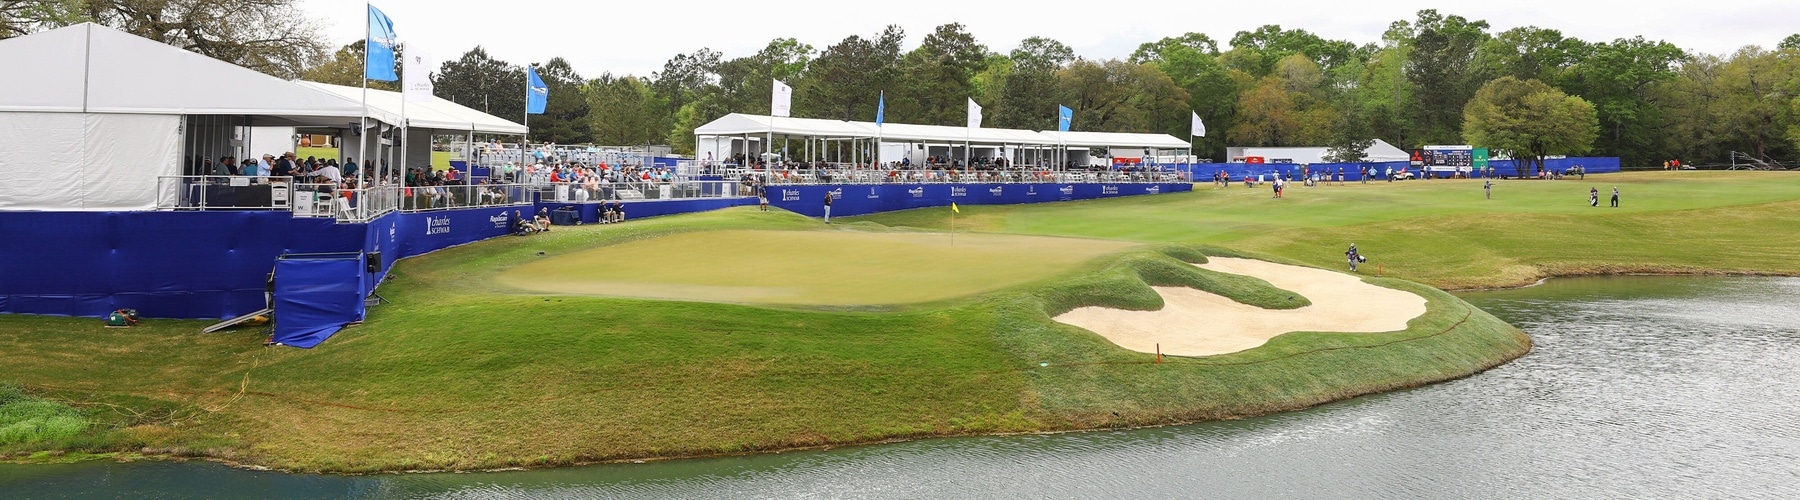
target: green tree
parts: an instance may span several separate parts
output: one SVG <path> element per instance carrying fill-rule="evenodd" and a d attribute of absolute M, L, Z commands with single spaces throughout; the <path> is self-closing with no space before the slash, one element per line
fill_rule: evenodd
<path fill-rule="evenodd" d="M 1328 40 L 1302 29 L 1284 29 L 1277 25 L 1265 25 L 1253 31 L 1239 31 L 1230 40 L 1233 55 L 1229 58 L 1231 67 L 1242 70 L 1256 77 L 1265 76 L 1275 69 L 1275 64 L 1282 59 L 1295 54 L 1303 54 L 1324 70 L 1365 60 L 1372 48 L 1359 47 L 1348 41 Z"/>
<path fill-rule="evenodd" d="M 532 116 L 530 136 L 533 141 L 567 144 L 589 143 L 593 141 L 592 126 L 588 116 L 590 108 L 583 90 L 586 82 L 564 58 L 556 57 L 537 67 L 539 75 L 544 81 L 549 92 L 544 114 Z"/>
<path fill-rule="evenodd" d="M 329 84 L 360 87 L 364 83 L 365 69 L 363 55 L 366 40 L 358 40 L 337 50 L 332 57 L 307 69 L 301 76 L 303 80 Z M 399 91 L 399 82 L 367 81 L 369 88 L 392 91 Z M 404 47 L 396 47 L 395 70 L 397 75 L 404 70 L 401 64 Z"/>
<path fill-rule="evenodd" d="M 987 64 L 988 50 L 959 23 L 950 23 L 938 27 L 923 39 L 921 45 L 903 56 L 899 63 L 900 76 L 905 85 L 889 93 L 890 98 L 888 111 L 894 121 L 938 125 L 964 125 L 966 116 L 966 100 L 976 96 L 973 78 Z"/>
<path fill-rule="evenodd" d="M 890 88 L 898 78 L 898 62 L 901 56 L 901 46 L 905 38 L 904 31 L 896 25 L 889 25 L 880 33 L 870 38 L 851 36 L 825 49 L 813 63 L 801 85 L 797 86 L 796 105 L 804 108 L 809 116 L 847 120 L 871 120 L 874 116 L 879 93 Z M 890 119 L 894 99 L 890 92 Z"/>
<path fill-rule="evenodd" d="M 1543 167 L 1543 157 L 1552 154 L 1582 154 L 1590 150 L 1598 133 L 1598 123 L 1594 106 L 1579 97 L 1568 95 L 1538 80 L 1522 80 L 1509 76 L 1489 82 L 1480 89 L 1464 108 L 1464 139 L 1470 144 L 1506 151 L 1516 160 L 1519 175 L 1527 175 L 1531 166 Z"/>
<path fill-rule="evenodd" d="M 1157 42 L 1141 45 L 1131 61 L 1151 64 L 1167 75 L 1189 95 L 1188 104 L 1191 111 L 1198 114 L 1213 132 L 1206 137 L 1194 139 L 1196 155 L 1223 159 L 1227 145 L 1227 133 L 1235 123 L 1240 95 L 1239 80 L 1250 80 L 1247 74 L 1229 69 L 1219 61 L 1220 55 L 1214 42 L 1204 34 L 1191 33 L 1178 37 L 1165 38 Z M 1189 137 L 1185 122 L 1169 132 L 1179 137 Z"/>
<path fill-rule="evenodd" d="M 23 14 L 34 16 L 21 23 L 9 19 L 0 21 L 0 38 L 7 37 L 6 31 L 18 31 L 21 25 L 28 29 L 52 28 L 79 22 L 90 21 L 282 78 L 297 78 L 310 65 L 324 57 L 328 48 L 318 26 L 298 6 L 299 0 L 87 0 L 83 1 L 49 0 L 18 10 Z M 7 14 L 8 5 L 18 2 L 0 3 L 0 14 Z"/>
<path fill-rule="evenodd" d="M 1216 58 L 1219 54 L 1217 42 L 1204 33 L 1190 32 L 1178 37 L 1166 37 L 1154 42 L 1142 43 L 1133 53 L 1127 61 L 1134 63 L 1153 63 L 1162 61 L 1178 52 L 1195 52 Z"/>
<path fill-rule="evenodd" d="M 1521 79 L 1536 79 L 1549 83 L 1562 81 L 1564 73 L 1576 63 L 1586 57 L 1591 50 L 1591 45 L 1577 39 L 1564 37 L 1560 31 L 1529 26 L 1505 30 L 1483 43 L 1476 53 L 1478 73 L 1487 78 L 1510 76 Z"/>
<path fill-rule="evenodd" d="M 523 67 L 490 57 L 482 47 L 478 46 L 463 54 L 460 58 L 442 63 L 438 72 L 433 76 L 434 92 L 437 96 L 470 108 L 513 121 L 524 120 L 526 93 L 526 81 Z"/>
<path fill-rule="evenodd" d="M 1418 11 L 1416 20 L 1412 23 L 1398 22 L 1391 27 L 1389 37 L 1403 40 L 1409 48 L 1406 75 L 1413 87 L 1414 111 L 1413 121 L 1417 140 L 1426 143 L 1450 143 L 1458 140 L 1462 123 L 1460 111 L 1481 83 L 1483 78 L 1474 71 L 1475 52 L 1488 38 L 1486 21 L 1472 21 L 1457 15 L 1444 16 L 1433 9 Z"/>
<path fill-rule="evenodd" d="M 1122 60 L 1113 59 L 1104 61 L 1077 60 L 1058 72 L 1057 81 L 1061 98 L 1074 112 L 1073 130 L 1112 132 L 1139 132 L 1164 131 L 1177 114 L 1185 121 L 1187 94 L 1165 74 L 1151 65 L 1130 63 Z"/>
<path fill-rule="evenodd" d="M 1058 41 L 1042 37 L 1025 38 L 1009 55 L 1010 72 L 1002 82 L 995 103 L 993 124 L 998 127 L 1037 130 L 1054 130 L 1056 126 L 1056 106 L 1060 105 L 1057 94 L 1057 71 L 1075 59 L 1073 50 Z"/>
<path fill-rule="evenodd" d="M 1627 163 L 1648 164 L 1656 160 L 1664 146 L 1659 128 L 1663 108 L 1651 100 L 1659 85 L 1675 78 L 1677 65 L 1689 58 L 1685 52 L 1674 45 L 1661 41 L 1647 41 L 1642 36 L 1595 45 L 1590 55 L 1572 69 L 1562 88 L 1591 102 L 1596 106 L 1603 131 L 1596 149 L 1602 154 L 1619 156 Z"/>
<path fill-rule="evenodd" d="M 636 145 L 654 142 L 654 115 L 661 106 L 657 101 L 649 81 L 641 77 L 629 76 L 616 76 L 608 73 L 586 83 L 583 93 L 588 102 L 590 127 L 597 143 L 609 145 Z"/>

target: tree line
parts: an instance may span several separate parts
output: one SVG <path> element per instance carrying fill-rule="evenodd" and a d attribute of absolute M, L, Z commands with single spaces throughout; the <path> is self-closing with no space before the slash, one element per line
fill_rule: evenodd
<path fill-rule="evenodd" d="M 1622 157 L 1627 165 L 1648 166 L 1676 157 L 1691 163 L 1724 162 L 1732 151 L 1762 158 L 1794 159 L 1800 144 L 1800 33 L 1767 48 L 1750 45 L 1730 54 L 1702 54 L 1642 36 L 1591 42 L 1535 25 L 1494 32 L 1487 22 L 1427 9 L 1391 24 L 1379 41 L 1358 44 L 1272 24 L 1237 33 L 1223 43 L 1199 32 L 1142 43 L 1127 59 L 1087 59 L 1052 37 L 1030 37 L 1006 53 L 991 50 L 959 23 L 938 26 L 915 47 L 905 47 L 905 32 L 898 25 L 817 48 L 792 38 L 776 38 L 756 53 L 732 58 L 708 48 L 675 55 L 651 75 L 580 75 L 560 56 L 536 65 L 551 91 L 547 114 L 531 116 L 532 140 L 562 143 L 666 144 L 692 152 L 694 128 L 731 112 L 763 114 L 769 109 L 771 79 L 794 86 L 793 116 L 870 121 L 884 92 L 888 122 L 961 126 L 967 97 L 984 106 L 987 126 L 1054 131 L 1058 104 L 1075 109 L 1072 130 L 1163 133 L 1187 137 L 1190 109 L 1203 117 L 1211 134 L 1197 140 L 1197 155 L 1224 161 L 1225 146 L 1329 146 L 1348 153 L 1378 138 L 1405 149 L 1430 144 L 1477 143 L 1530 155 L 1586 153 Z M 351 85 L 359 84 L 362 41 L 329 52 L 315 42 L 316 28 L 300 23 L 274 32 L 282 45 L 273 47 L 256 27 L 277 15 L 294 15 L 293 0 L 233 0 L 35 1 L 0 0 L 0 38 L 88 19 L 280 76 Z M 524 117 L 524 66 L 492 57 L 479 46 L 441 65 L 434 79 L 440 97 L 511 120 Z"/>

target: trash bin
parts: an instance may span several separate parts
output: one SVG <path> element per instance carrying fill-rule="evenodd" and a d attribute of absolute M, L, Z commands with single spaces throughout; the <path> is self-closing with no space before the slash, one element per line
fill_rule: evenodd
<path fill-rule="evenodd" d="M 578 225 L 582 223 L 579 213 L 572 208 L 563 208 L 551 211 L 550 216 L 552 225 L 564 226 L 571 225 Z"/>

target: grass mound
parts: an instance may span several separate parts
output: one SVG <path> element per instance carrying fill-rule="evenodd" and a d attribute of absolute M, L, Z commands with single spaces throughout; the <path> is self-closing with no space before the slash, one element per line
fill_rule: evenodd
<path fill-rule="evenodd" d="M 88 422 L 77 410 L 58 402 L 25 394 L 21 389 L 13 385 L 0 385 L 0 446 L 24 444 L 63 440 L 80 435 L 88 428 Z"/>

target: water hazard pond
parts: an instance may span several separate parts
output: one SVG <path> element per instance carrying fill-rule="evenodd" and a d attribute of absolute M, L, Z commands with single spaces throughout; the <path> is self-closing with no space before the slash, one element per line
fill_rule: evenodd
<path fill-rule="evenodd" d="M 369 498 L 562 497 L 794 498 L 1291 497 L 1383 498 L 1800 497 L 1800 278 L 1611 277 L 1556 280 L 1528 289 L 1461 294 L 1468 300 L 1533 334 L 1537 349 L 1523 359 L 1472 378 L 1258 419 L 1143 430 L 1039 436 L 949 439 L 774 455 L 479 474 L 434 474 L 349 477 L 294 475 L 239 470 L 206 463 L 94 463 L 59 466 L 0 466 L 0 497 L 334 497 Z"/>

